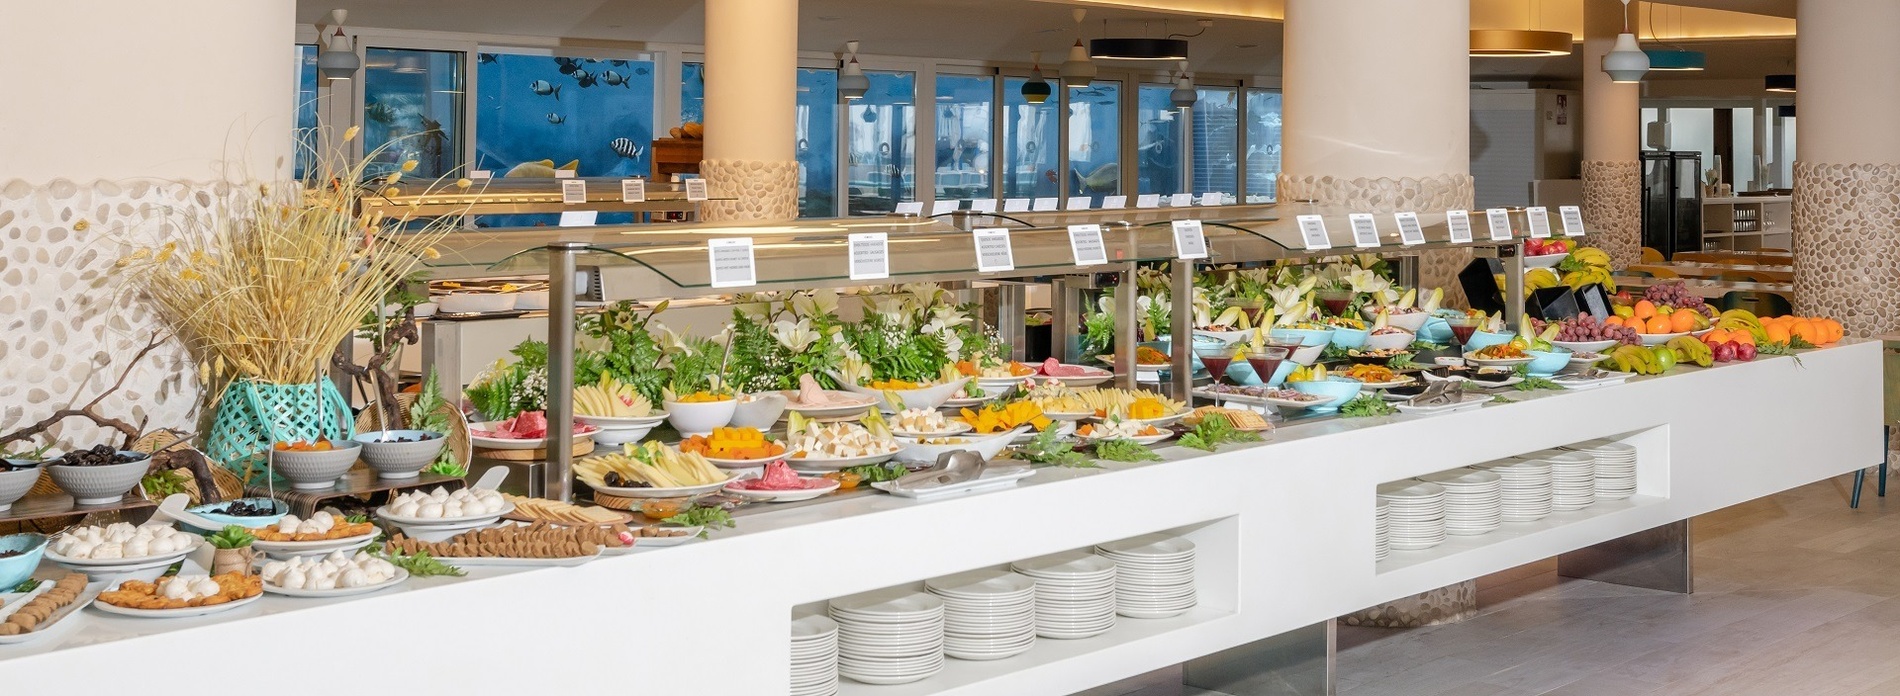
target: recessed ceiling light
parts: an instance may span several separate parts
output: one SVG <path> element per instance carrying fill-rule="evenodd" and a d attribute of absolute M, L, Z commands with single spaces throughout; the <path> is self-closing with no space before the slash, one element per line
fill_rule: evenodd
<path fill-rule="evenodd" d="M 1234 48 L 1243 49 L 1248 49 L 1257 48 L 1260 44 L 1250 43 L 1245 44 L 1236 44 Z"/>
<path fill-rule="evenodd" d="M 819 21 L 824 21 L 828 22 L 841 20 L 844 17 L 833 15 L 828 15 L 826 16 L 819 16 L 815 18 Z"/>

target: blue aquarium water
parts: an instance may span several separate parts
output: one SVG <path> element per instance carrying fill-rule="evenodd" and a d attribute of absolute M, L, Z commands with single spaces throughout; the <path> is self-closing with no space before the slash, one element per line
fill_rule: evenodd
<path fill-rule="evenodd" d="M 654 134 L 655 65 L 650 61 L 478 53 L 475 168 L 492 171 L 496 177 L 551 178 L 555 169 L 572 168 L 579 177 L 649 176 L 652 144 Z"/>

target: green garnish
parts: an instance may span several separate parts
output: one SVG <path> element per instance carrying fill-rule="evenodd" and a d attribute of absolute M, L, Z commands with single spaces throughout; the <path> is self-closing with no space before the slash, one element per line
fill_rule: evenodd
<path fill-rule="evenodd" d="M 702 526 L 700 538 L 708 538 L 711 530 L 725 528 L 734 528 L 736 524 L 732 517 L 724 508 L 716 506 L 694 506 L 680 513 L 662 520 L 662 524 L 685 527 Z"/>
<path fill-rule="evenodd" d="M 358 524 L 367 523 L 370 521 L 367 515 L 358 514 L 344 517 L 345 521 L 352 524 Z"/>
<path fill-rule="evenodd" d="M 895 480 L 907 474 L 908 470 L 900 465 L 874 464 L 869 464 L 844 468 L 841 473 L 853 474 L 857 475 L 861 482 L 868 483 L 882 482 Z"/>
<path fill-rule="evenodd" d="M 1505 404 L 1516 403 L 1516 400 L 1508 398 L 1501 394 L 1493 396 L 1490 402 L 1493 403 L 1501 403 Z"/>
<path fill-rule="evenodd" d="M 235 525 L 228 525 L 217 532 L 207 536 L 207 541 L 216 549 L 234 549 L 248 547 L 257 539 L 243 527 Z"/>
<path fill-rule="evenodd" d="M 1216 450 L 1220 445 L 1229 443 L 1259 442 L 1262 438 L 1256 433 L 1237 430 L 1225 418 L 1205 417 L 1187 433 L 1181 436 L 1178 441 L 1180 445 L 1211 452 Z"/>
<path fill-rule="evenodd" d="M 29 578 L 16 585 L 12 590 L 13 592 L 20 593 L 30 592 L 38 587 L 42 581 L 38 579 Z"/>
<path fill-rule="evenodd" d="M 1029 442 L 1019 446 L 1014 452 L 1017 457 L 1037 465 L 1058 466 L 1073 468 L 1098 468 L 1089 458 L 1074 450 L 1072 443 L 1061 439 L 1058 435 L 1060 424 L 1052 421 Z"/>
<path fill-rule="evenodd" d="M 1320 360 L 1337 360 L 1349 358 L 1349 353 L 1347 349 L 1329 343 L 1322 351 Z"/>
<path fill-rule="evenodd" d="M 420 389 L 417 397 L 410 407 L 407 420 L 411 429 L 433 432 L 445 437 L 450 431 L 449 417 L 443 407 L 445 403 L 440 390 L 438 372 L 432 367 Z M 466 475 L 466 469 L 459 465 L 451 448 L 444 447 L 438 455 L 435 461 L 425 468 L 426 473 L 458 477 Z"/>
<path fill-rule="evenodd" d="M 398 553 L 372 553 L 407 571 L 413 577 L 429 577 L 440 576 L 461 577 L 465 575 L 466 571 L 458 567 L 444 563 L 434 558 L 428 552 L 419 552 L 413 555 Z"/>
<path fill-rule="evenodd" d="M 1396 413 L 1397 409 L 1376 393 L 1366 393 L 1357 397 L 1340 406 L 1338 410 L 1341 417 L 1349 418 L 1381 416 Z"/>
<path fill-rule="evenodd" d="M 142 479 L 140 484 L 149 499 L 162 499 L 173 494 L 188 492 L 184 486 L 192 480 L 190 476 L 175 470 L 163 470 L 149 474 Z"/>
<path fill-rule="evenodd" d="M 1392 357 L 1387 361 L 1386 366 L 1391 369 L 1396 370 L 1408 369 L 1418 364 L 1412 361 L 1413 354 L 1409 353 L 1402 353 Z"/>
<path fill-rule="evenodd" d="M 1543 389 L 1556 390 L 1563 388 L 1545 377 L 1530 376 L 1526 376 L 1523 380 L 1513 387 L 1518 391 L 1530 391 Z"/>
<path fill-rule="evenodd" d="M 1425 352 L 1443 350 L 1448 346 L 1421 340 L 1415 340 L 1407 349 L 1414 352 Z"/>
<path fill-rule="evenodd" d="M 1132 440 L 1124 439 L 1112 439 L 1094 443 L 1094 457 L 1105 460 L 1123 462 L 1160 461 L 1162 457 L 1147 447 Z"/>

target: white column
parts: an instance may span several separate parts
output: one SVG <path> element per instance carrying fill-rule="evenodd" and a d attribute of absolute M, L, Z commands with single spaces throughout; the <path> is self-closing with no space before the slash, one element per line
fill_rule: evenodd
<path fill-rule="evenodd" d="M 1900 3 L 1889 0 L 1801 0 L 1797 10 L 1797 41 L 1799 137 L 1794 176 L 1795 311 L 1839 318 L 1850 335 L 1874 336 L 1900 329 L 1900 250 L 1893 243 L 1900 235 L 1900 129 L 1895 128 L 1895 114 L 1900 112 L 1900 45 L 1891 35 L 1900 25 Z"/>
<path fill-rule="evenodd" d="M 1590 242 L 1610 255 L 1615 266 L 1640 262 L 1641 237 L 1640 92 L 1638 83 L 1614 83 L 1601 67 L 1603 56 L 1611 51 L 1617 34 L 1624 30 L 1624 6 L 1616 0 L 1586 0 L 1584 10 L 1582 126 L 1583 138 L 1582 176 L 1584 201 L 1581 209 L 1587 224 L 1596 236 Z M 1629 5 L 1630 19 L 1633 28 L 1636 4 Z"/>
<path fill-rule="evenodd" d="M 798 16 L 796 0 L 708 0 L 706 6 L 705 125 L 705 152 L 701 170 L 714 197 L 737 197 L 737 202 L 710 204 L 705 211 L 710 219 L 783 219 L 797 216 L 797 166 L 794 153 Z"/>

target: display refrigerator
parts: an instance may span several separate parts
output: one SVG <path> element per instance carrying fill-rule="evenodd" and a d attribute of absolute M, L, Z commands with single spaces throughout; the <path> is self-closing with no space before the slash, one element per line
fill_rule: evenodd
<path fill-rule="evenodd" d="M 1692 151 L 1646 151 L 1641 154 L 1643 170 L 1642 221 L 1642 238 L 1644 246 L 1655 249 L 1666 257 L 1682 251 L 1701 251 L 1703 233 L 1702 220 L 1701 153 Z"/>

